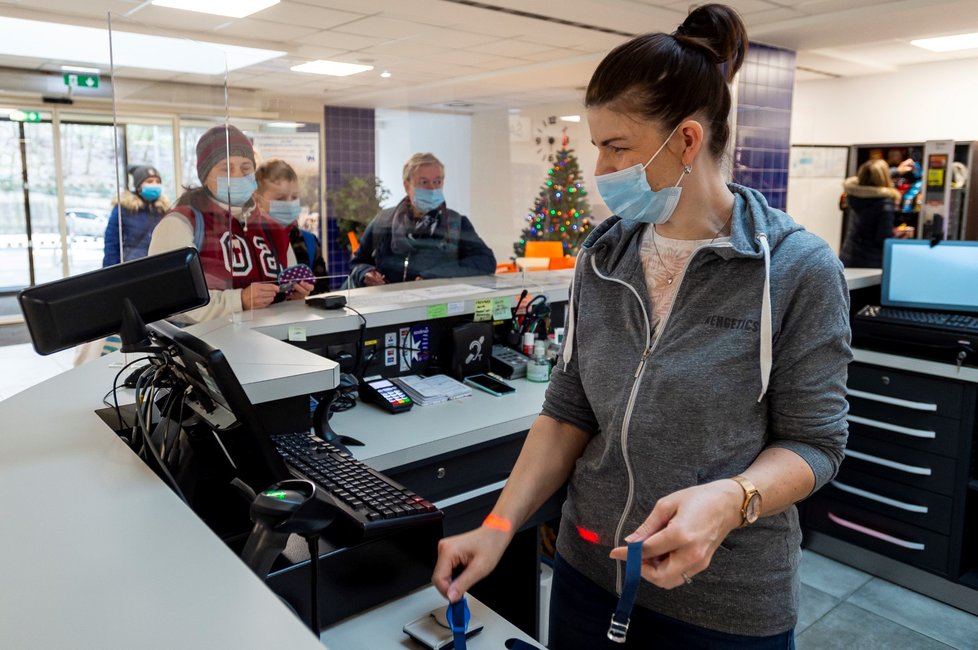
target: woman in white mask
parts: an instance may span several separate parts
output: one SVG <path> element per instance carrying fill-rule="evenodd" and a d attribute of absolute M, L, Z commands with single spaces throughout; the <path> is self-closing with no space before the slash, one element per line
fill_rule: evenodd
<path fill-rule="evenodd" d="M 263 308 L 286 297 L 280 291 L 279 276 L 283 270 L 296 264 L 286 228 L 262 213 L 253 198 L 257 189 L 255 155 L 251 140 L 235 126 L 219 125 L 207 130 L 197 143 L 197 173 L 202 187 L 188 189 L 154 231 L 149 249 L 150 255 L 192 245 L 199 251 L 211 299 L 208 305 L 177 316 L 181 321 L 196 322 L 227 316 L 236 312 Z M 288 299 L 301 299 L 311 291 L 312 284 L 296 283 Z"/>
<path fill-rule="evenodd" d="M 592 141 L 598 149 L 596 178 L 601 195 L 614 214 L 591 233 L 579 253 L 568 311 L 567 336 L 542 408 L 500 498 L 480 529 L 441 541 L 433 583 L 452 602 L 494 568 L 513 535 L 560 486 L 568 484 L 557 543 L 551 603 L 550 647 L 556 650 L 604 648 L 792 648 L 796 621 L 801 532 L 795 504 L 829 481 L 839 469 L 847 434 L 846 372 L 850 358 L 847 289 L 841 265 L 824 241 L 806 232 L 754 190 L 725 182 L 720 167 L 729 140 L 730 82 L 744 60 L 748 42 L 741 18 L 727 6 L 712 4 L 695 8 L 675 32 L 642 35 L 614 49 L 597 67 L 585 95 Z"/>
<path fill-rule="evenodd" d="M 367 227 L 351 260 L 350 283 L 356 287 L 420 280 L 492 274 L 496 265 L 494 254 L 477 234 L 469 219 L 447 206 L 444 195 L 445 167 L 432 153 L 416 153 L 406 162 L 403 169 L 403 179 L 406 196 L 394 207 L 382 210 Z"/>

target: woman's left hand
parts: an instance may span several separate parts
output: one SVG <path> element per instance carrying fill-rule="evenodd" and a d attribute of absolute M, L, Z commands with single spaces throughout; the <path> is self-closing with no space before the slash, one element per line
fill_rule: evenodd
<path fill-rule="evenodd" d="M 292 291 L 287 298 L 289 300 L 300 300 L 310 295 L 314 288 L 313 283 L 301 282 L 294 283 Z"/>
<path fill-rule="evenodd" d="M 648 518 L 624 541 L 629 542 L 643 540 L 643 564 L 641 572 L 644 579 L 662 588 L 669 589 L 681 586 L 708 567 L 715 551 L 731 530 L 739 526 L 741 522 L 740 509 L 743 503 L 743 490 L 736 481 L 724 479 L 678 491 L 659 500 Z M 627 547 L 619 546 L 611 551 L 610 557 L 617 560 L 627 560 Z"/>

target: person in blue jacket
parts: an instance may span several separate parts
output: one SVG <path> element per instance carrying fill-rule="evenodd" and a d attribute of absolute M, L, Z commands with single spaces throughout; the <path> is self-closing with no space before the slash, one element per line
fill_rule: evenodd
<path fill-rule="evenodd" d="M 135 165 L 128 168 L 132 179 L 133 191 L 124 191 L 121 196 L 113 200 L 114 205 L 105 230 L 103 268 L 146 256 L 153 230 L 170 208 L 170 202 L 162 193 L 161 177 L 159 171 L 153 166 Z M 120 214 L 121 218 L 121 248 L 120 245 Z"/>
<path fill-rule="evenodd" d="M 597 149 L 596 184 L 612 215 L 591 232 L 579 253 L 569 294 L 564 344 L 542 406 L 495 506 L 479 529 L 441 540 L 432 582 L 453 603 L 497 566 L 508 544 L 546 500 L 566 485 L 554 564 L 549 627 L 551 650 L 651 648 L 793 649 L 798 610 L 801 529 L 795 504 L 832 480 L 842 463 L 847 435 L 846 377 L 851 358 L 848 293 L 842 265 L 828 244 L 767 203 L 761 192 L 723 180 L 731 101 L 728 85 L 743 62 L 748 42 L 743 22 L 729 6 L 708 4 L 695 7 L 674 33 L 643 34 L 615 48 L 597 67 L 584 95 L 591 138 Z"/>
<path fill-rule="evenodd" d="M 445 170 L 440 160 L 431 153 L 416 153 L 406 163 L 402 171 L 406 196 L 398 205 L 381 211 L 367 227 L 351 260 L 350 284 L 355 287 L 369 286 L 418 280 L 494 274 L 496 265 L 494 254 L 478 235 L 468 218 L 446 206 L 443 190 Z"/>

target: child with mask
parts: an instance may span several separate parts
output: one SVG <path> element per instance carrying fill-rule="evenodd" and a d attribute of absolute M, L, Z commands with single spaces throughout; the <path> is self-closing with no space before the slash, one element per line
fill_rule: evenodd
<path fill-rule="evenodd" d="M 314 233 L 301 229 L 297 221 L 301 211 L 298 176 L 292 167 L 282 159 L 270 159 L 259 166 L 256 175 L 258 189 L 254 196 L 258 209 L 288 230 L 290 245 L 298 263 L 306 265 L 311 269 L 317 278 L 313 292 L 320 293 L 329 291 L 328 282 L 325 277 L 328 272 L 323 258 L 321 245 Z"/>
<path fill-rule="evenodd" d="M 493 274 L 496 266 L 494 254 L 478 235 L 468 218 L 447 207 L 443 193 L 444 165 L 432 153 L 416 153 L 405 163 L 403 170 L 403 179 L 406 196 L 398 205 L 381 211 L 366 228 L 351 262 L 350 283 L 356 287 L 429 279 Z"/>
<path fill-rule="evenodd" d="M 133 191 L 124 191 L 115 203 L 109 218 L 104 237 L 104 247 L 103 268 L 146 256 L 153 230 L 170 208 L 170 201 L 162 193 L 161 177 L 159 172 L 154 166 L 134 165 L 129 167 L 129 173 L 132 178 Z"/>
<path fill-rule="evenodd" d="M 199 251 L 211 298 L 209 305 L 179 315 L 180 321 L 197 322 L 219 318 L 241 311 L 267 307 L 279 299 L 279 274 L 284 269 L 297 263 L 289 243 L 288 232 L 283 226 L 263 214 L 252 196 L 257 189 L 255 155 L 251 141 L 236 126 L 218 125 L 203 133 L 197 145 L 197 173 L 203 187 L 188 190 L 179 199 L 176 206 L 154 230 L 149 249 L 150 255 L 192 245 Z M 312 284 L 294 283 L 289 299 L 302 299 L 312 291 Z"/>

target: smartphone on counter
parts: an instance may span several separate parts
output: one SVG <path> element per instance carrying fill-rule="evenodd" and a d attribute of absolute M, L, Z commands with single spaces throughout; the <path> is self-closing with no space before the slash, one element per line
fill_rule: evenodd
<path fill-rule="evenodd" d="M 498 378 L 485 374 L 479 374 L 470 376 L 464 378 L 464 383 L 471 386 L 497 396 L 502 396 L 515 392 L 515 388 L 507 383 Z"/>

